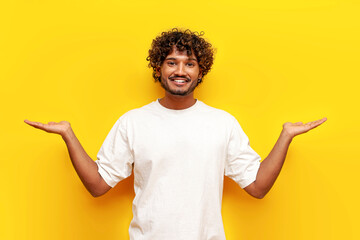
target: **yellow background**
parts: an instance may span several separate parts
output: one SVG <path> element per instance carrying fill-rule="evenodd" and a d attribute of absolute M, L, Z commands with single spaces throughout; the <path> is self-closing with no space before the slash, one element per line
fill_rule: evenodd
<path fill-rule="evenodd" d="M 124 180 L 103 197 L 93 198 L 86 191 L 73 169 L 61 137 L 34 129 L 23 123 L 24 119 L 44 122 L 66 120 L 70 121 L 79 139 L 89 154 L 94 159 L 105 137 L 117 119 L 128 110 L 144 105 L 162 96 L 163 92 L 159 85 L 154 83 L 146 63 L 147 52 L 153 38 L 162 31 L 175 27 L 189 28 L 205 32 L 205 36 L 217 49 L 214 67 L 197 91 L 196 96 L 209 105 L 226 110 L 236 117 L 249 137 L 252 146 L 264 159 L 270 151 L 286 121 L 311 121 L 327 116 L 328 120 L 324 125 L 306 134 L 299 136 L 293 141 L 280 176 L 269 194 L 262 201 L 252 198 L 233 182 L 226 178 L 223 201 L 223 218 L 227 239 L 359 239 L 359 139 L 359 24 L 360 4 L 356 1 L 315 0 L 293 1 L 231 1 L 227 0 L 175 1 L 39 1 L 18 1 L 0 2 L 0 32 L 1 170 L 0 239 L 68 239 L 127 239 L 129 223 L 132 217 L 131 210 L 133 177 Z"/>

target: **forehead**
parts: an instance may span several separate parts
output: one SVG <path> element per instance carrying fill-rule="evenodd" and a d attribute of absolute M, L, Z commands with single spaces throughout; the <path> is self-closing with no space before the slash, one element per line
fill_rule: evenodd
<path fill-rule="evenodd" d="M 171 58 L 183 58 L 188 59 L 197 60 L 195 55 L 193 51 L 192 50 L 191 55 L 188 55 L 186 50 L 181 51 L 179 50 L 174 46 L 173 45 L 172 51 L 167 55 L 166 59 Z"/>

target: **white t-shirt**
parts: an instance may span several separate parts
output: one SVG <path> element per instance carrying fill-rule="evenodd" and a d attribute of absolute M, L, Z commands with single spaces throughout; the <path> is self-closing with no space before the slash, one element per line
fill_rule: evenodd
<path fill-rule="evenodd" d="M 243 188 L 247 186 L 255 180 L 260 164 L 260 157 L 251 148 L 247 137 L 234 117 L 226 112 L 209 106 L 198 100 L 193 106 L 183 110 L 174 110 L 163 107 L 157 100 L 140 108 L 132 110 L 121 116 L 109 133 L 100 150 L 97 157 L 98 171 L 109 186 L 114 187 L 118 182 L 127 177 L 134 171 L 134 181 L 135 197 L 133 201 L 133 217 L 129 230 L 130 239 L 135 240 L 216 240 L 225 239 L 221 213 L 221 209 L 224 175 L 230 177 Z"/>

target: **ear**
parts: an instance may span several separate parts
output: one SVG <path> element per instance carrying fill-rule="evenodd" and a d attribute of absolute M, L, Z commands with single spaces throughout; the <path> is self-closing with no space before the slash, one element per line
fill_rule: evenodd
<path fill-rule="evenodd" d="M 200 71 L 198 76 L 198 80 L 200 77 L 200 80 L 203 76 L 201 71 Z"/>
<path fill-rule="evenodd" d="M 157 77 L 158 75 L 158 78 L 161 74 L 160 73 L 160 69 L 161 71 L 160 67 L 157 67 L 155 71 Z"/>

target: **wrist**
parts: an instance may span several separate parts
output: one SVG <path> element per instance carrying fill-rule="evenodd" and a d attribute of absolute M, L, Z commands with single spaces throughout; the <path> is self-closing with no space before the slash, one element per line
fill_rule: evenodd
<path fill-rule="evenodd" d="M 74 133 L 71 127 L 70 126 L 64 130 L 61 134 L 62 137 L 65 142 L 67 142 L 71 140 L 73 138 L 74 134 Z"/>
<path fill-rule="evenodd" d="M 280 138 L 282 139 L 286 142 L 290 144 L 292 140 L 294 137 L 293 135 L 284 129 L 283 129 L 280 134 Z"/>

